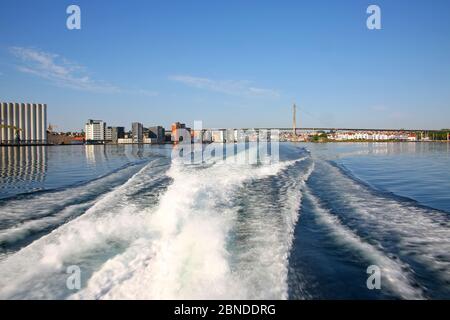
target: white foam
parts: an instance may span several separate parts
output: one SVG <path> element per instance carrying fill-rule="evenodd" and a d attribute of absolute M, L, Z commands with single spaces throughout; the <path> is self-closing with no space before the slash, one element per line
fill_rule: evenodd
<path fill-rule="evenodd" d="M 103 299 L 124 298 L 192 298 L 242 298 L 250 296 L 242 282 L 230 269 L 226 245 L 228 232 L 233 226 L 236 211 L 231 202 L 233 192 L 246 181 L 262 178 L 276 174 L 295 162 L 278 163 L 268 167 L 239 165 L 221 162 L 201 169 L 174 163 L 166 174 L 174 180 L 162 196 L 157 207 L 139 205 L 127 196 L 132 191 L 143 187 L 152 179 L 157 179 L 163 172 L 157 174 L 147 166 L 122 185 L 99 199 L 81 216 L 60 227 L 0 262 L 0 298 L 34 298 L 43 299 L 66 298 L 73 293 L 64 288 L 66 279 L 65 268 L 73 263 L 81 267 L 86 283 L 81 291 L 71 298 Z"/>
<path fill-rule="evenodd" d="M 91 277 L 86 288 L 72 298 L 137 299 L 229 299 L 249 298 L 253 293 L 248 291 L 244 279 L 240 278 L 240 274 L 231 270 L 229 263 L 229 253 L 226 248 L 228 234 L 235 221 L 236 210 L 231 202 L 232 195 L 243 182 L 275 175 L 281 170 L 293 164 L 295 161 L 274 164 L 270 166 L 254 166 L 233 164 L 233 161 L 220 161 L 207 168 L 185 166 L 179 163 L 173 163 L 168 175 L 173 178 L 173 183 L 162 197 L 159 206 L 149 218 L 147 226 L 149 233 L 148 238 L 137 241 L 125 252 L 109 261 Z"/>
<path fill-rule="evenodd" d="M 247 298 L 254 299 L 285 299 L 289 298 L 288 289 L 288 276 L 289 256 L 293 242 L 295 228 L 300 215 L 299 211 L 302 199 L 302 190 L 306 181 L 314 169 L 314 164 L 310 163 L 306 168 L 291 170 L 279 175 L 283 184 L 276 186 L 278 194 L 274 194 L 271 186 L 266 189 L 259 189 L 254 192 L 246 188 L 246 200 L 247 204 L 235 237 L 243 239 L 234 244 L 233 257 L 235 261 L 233 267 L 250 294 Z"/>
<path fill-rule="evenodd" d="M 338 169 L 326 163 L 325 168 L 328 176 L 334 181 L 336 188 L 346 191 L 338 194 L 345 199 L 345 205 L 351 207 L 355 213 L 352 219 L 357 219 L 358 223 L 367 230 L 372 230 L 372 235 L 375 239 L 392 238 L 393 234 L 398 240 L 398 246 L 403 254 L 412 256 L 417 261 L 424 263 L 427 268 L 435 271 L 436 275 L 445 281 L 450 281 L 450 233 L 448 216 L 431 209 L 427 209 L 394 199 L 378 196 L 368 191 L 366 187 L 356 183 L 341 173 Z"/>
<path fill-rule="evenodd" d="M 68 293 L 65 287 L 65 267 L 69 264 L 78 264 L 86 266 L 85 271 L 96 256 L 101 255 L 103 250 L 110 250 L 115 247 L 125 245 L 134 241 L 147 231 L 145 227 L 146 212 L 137 209 L 135 205 L 127 201 L 127 195 L 130 191 L 143 184 L 143 180 L 148 181 L 158 178 L 150 163 L 131 178 L 124 184 L 103 196 L 81 216 L 60 227 L 16 253 L 9 256 L 0 262 L 0 298 L 65 298 Z"/>
<path fill-rule="evenodd" d="M 6 229 L 0 231 L 0 243 L 4 244 L 13 243 L 19 240 L 26 238 L 30 233 L 37 232 L 44 230 L 53 226 L 56 226 L 73 217 L 76 216 L 85 210 L 95 202 L 93 201 L 83 203 L 71 205 L 66 207 L 60 211 L 57 215 L 53 215 L 34 220 L 29 220 L 22 223 L 16 225 L 10 228 Z"/>
<path fill-rule="evenodd" d="M 380 267 L 382 276 L 383 286 L 386 281 L 391 290 L 402 298 L 407 299 L 424 299 L 420 289 L 414 287 L 410 276 L 406 271 L 402 271 L 408 269 L 406 265 L 398 261 L 392 260 L 383 253 L 373 246 L 365 242 L 349 229 L 342 224 L 338 218 L 322 207 L 316 197 L 312 195 L 308 188 L 305 188 L 305 196 L 311 201 L 314 206 L 314 212 L 320 221 L 327 226 L 338 242 L 351 247 L 353 251 L 359 252 L 362 256 L 371 261 L 371 263 Z"/>
<path fill-rule="evenodd" d="M 34 232 L 39 231 L 52 225 L 56 225 L 77 214 L 80 208 L 84 207 L 83 200 L 87 197 L 94 197 L 99 195 L 99 189 L 107 189 L 101 186 L 107 186 L 118 182 L 136 173 L 142 166 L 130 166 L 104 177 L 83 185 L 59 191 L 39 194 L 29 198 L 7 201 L 1 207 L 0 223 L 9 227 L 0 231 L 0 244 L 19 240 Z"/>

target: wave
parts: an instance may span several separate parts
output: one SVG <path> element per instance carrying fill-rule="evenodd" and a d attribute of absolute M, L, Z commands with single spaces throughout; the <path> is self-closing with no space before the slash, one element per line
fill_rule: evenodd
<path fill-rule="evenodd" d="M 58 191 L 42 192 L 26 198 L 22 197 L 12 200 L 4 201 L 0 208 L 2 212 L 0 219 L 0 246 L 8 253 L 26 245 L 35 240 L 37 237 L 82 214 L 98 200 L 98 197 L 119 185 L 133 174 L 143 167 L 142 163 L 134 165 L 126 166 L 105 176 L 75 187 L 62 189 Z"/>
<path fill-rule="evenodd" d="M 348 178 L 365 187 L 372 192 L 377 195 L 381 197 L 391 198 L 396 201 L 409 204 L 416 207 L 424 209 L 426 211 L 434 212 L 445 213 L 449 214 L 450 212 L 442 209 L 432 207 L 421 203 L 415 199 L 403 195 L 399 195 L 393 192 L 381 189 L 370 183 L 356 176 L 351 169 L 347 168 L 344 164 L 332 161 L 328 161 L 329 164 L 337 169 L 344 175 Z"/>
<path fill-rule="evenodd" d="M 334 215 L 320 204 L 319 199 L 312 194 L 308 187 L 305 190 L 305 195 L 314 207 L 314 212 L 319 221 L 327 227 L 338 243 L 342 245 L 349 246 L 353 252 L 357 252 L 371 263 L 378 266 L 381 270 L 383 287 L 386 282 L 390 290 L 397 295 L 405 299 L 424 299 L 423 294 L 416 284 L 411 274 L 407 270 L 410 268 L 405 264 L 399 261 L 395 261 L 387 256 L 380 250 L 376 247 L 364 241 L 351 230 L 342 224 L 338 217 Z"/>
<path fill-rule="evenodd" d="M 236 204 L 239 209 L 237 217 L 238 222 L 231 233 L 232 240 L 229 245 L 229 250 L 231 257 L 230 267 L 242 281 L 250 294 L 246 298 L 255 299 L 288 299 L 288 281 L 289 259 L 294 237 L 295 227 L 301 215 L 300 208 L 302 200 L 302 191 L 306 181 L 314 169 L 314 164 L 309 158 L 300 165 L 296 165 L 282 171 L 274 178 L 247 184 L 242 188 Z"/>
<path fill-rule="evenodd" d="M 124 252 L 105 263 L 100 270 L 94 273 L 84 289 L 71 297 L 78 299 L 228 299 L 250 298 L 255 293 L 248 288 L 242 275 L 230 265 L 231 254 L 227 247 L 230 231 L 235 227 L 237 211 L 235 204 L 235 195 L 245 182 L 259 180 L 275 175 L 298 161 L 288 161 L 267 166 L 253 166 L 236 164 L 232 158 L 206 167 L 188 166 L 173 162 L 168 174 L 174 181 L 161 198 L 159 205 L 149 217 L 146 226 L 148 234 L 134 243 Z"/>
<path fill-rule="evenodd" d="M 68 204 L 77 203 L 79 199 L 87 196 L 99 188 L 104 188 L 114 185 L 134 173 L 145 164 L 142 162 L 137 164 L 136 163 L 126 165 L 105 175 L 87 182 L 77 184 L 59 189 L 49 190 L 42 190 L 18 195 L 8 198 L 0 200 L 0 207 L 2 211 L 2 215 L 0 218 L 0 227 L 5 228 L 10 227 L 9 223 L 15 223 L 46 215 L 56 208 L 62 208 Z M 30 212 L 29 207 L 35 209 Z"/>
<path fill-rule="evenodd" d="M 150 162 L 136 173 L 123 184 L 102 196 L 82 215 L 61 226 L 17 252 L 8 256 L 0 262 L 0 297 L 4 298 L 59 299 L 67 297 L 71 292 L 65 288 L 67 275 L 65 272 L 68 265 L 76 264 L 83 268 L 83 276 L 87 277 L 106 260 L 137 239 L 145 232 L 146 211 L 140 211 L 142 204 L 131 200 L 129 193 L 150 184 L 164 173 L 165 167 L 151 167 L 155 164 Z"/>
<path fill-rule="evenodd" d="M 317 176 L 311 178 L 311 188 L 316 196 L 329 208 L 338 215 L 342 222 L 361 236 L 376 244 L 394 258 L 400 257 L 404 261 L 414 270 L 417 279 L 424 288 L 428 287 L 428 281 L 432 281 L 429 274 L 425 274 L 423 270 L 431 271 L 435 277 L 448 284 L 450 280 L 450 221 L 448 213 L 419 205 L 413 201 L 375 190 L 357 180 L 348 177 L 348 173 L 343 173 L 341 169 L 321 160 Z M 323 179 L 324 175 L 328 179 Z"/>
<path fill-rule="evenodd" d="M 227 248 L 230 230 L 234 228 L 237 208 L 233 205 L 237 192 L 245 183 L 273 176 L 295 164 L 299 160 L 293 160 L 266 166 L 247 166 L 223 161 L 206 168 L 187 166 L 172 161 L 170 169 L 148 165 L 135 174 L 124 184 L 95 200 L 84 214 L 63 225 L 0 262 L 0 298 L 11 298 L 59 299 L 66 298 L 78 299 L 169 298 L 181 299 L 250 297 L 252 293 L 247 290 L 243 280 L 230 267 L 230 253 Z M 64 286 L 67 278 L 66 267 L 77 264 L 82 270 L 82 290 L 75 294 Z M 163 178 L 167 176 L 172 183 L 165 188 L 156 188 Z M 159 194 L 150 196 L 151 190 Z"/>

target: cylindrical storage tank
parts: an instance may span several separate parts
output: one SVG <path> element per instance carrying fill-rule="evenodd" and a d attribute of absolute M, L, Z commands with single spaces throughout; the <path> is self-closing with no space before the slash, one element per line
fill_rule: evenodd
<path fill-rule="evenodd" d="M 43 127 L 43 143 L 46 144 L 47 144 L 47 106 L 45 103 L 43 106 L 43 119 L 42 123 Z"/>
<path fill-rule="evenodd" d="M 37 106 L 36 104 L 32 104 L 31 109 L 31 115 L 30 119 L 31 127 L 31 138 L 30 136 L 31 143 L 35 144 L 37 139 L 37 127 L 36 129 L 37 121 Z"/>
<path fill-rule="evenodd" d="M 9 103 L 8 105 L 7 118 L 7 125 L 9 126 L 8 131 L 8 143 L 13 145 L 15 137 L 13 128 L 12 128 L 14 125 L 14 105 L 13 103 Z"/>
<path fill-rule="evenodd" d="M 3 123 L 2 111 L 3 103 L 0 103 L 0 144 L 4 143 L 3 142 L 3 131 L 1 126 Z"/>
<path fill-rule="evenodd" d="M 7 104 L 5 103 L 0 103 L 0 124 L 2 125 L 6 125 L 6 120 Z M 7 139 L 7 132 L 6 128 L 2 127 L 0 129 L 0 139 L 1 143 L 5 144 Z"/>
<path fill-rule="evenodd" d="M 25 123 L 25 119 L 26 113 L 25 115 L 26 109 L 26 105 L 23 103 L 20 104 L 19 115 L 19 128 L 21 129 L 20 134 L 20 138 L 22 143 L 24 143 L 26 139 L 25 138 L 25 134 L 26 128 Z"/>
<path fill-rule="evenodd" d="M 42 115 L 42 104 L 37 104 L 36 121 L 36 139 L 38 144 L 41 144 L 42 142 L 43 137 L 42 128 L 42 120 L 43 122 Z"/>
<path fill-rule="evenodd" d="M 19 143 L 18 142 L 17 137 L 21 138 L 20 137 L 20 129 L 19 131 L 20 123 L 20 105 L 19 103 L 15 103 L 13 109 L 14 109 L 14 113 L 13 124 L 15 128 L 13 129 L 14 139 L 13 137 L 14 143 L 15 144 Z"/>
<path fill-rule="evenodd" d="M 29 144 L 31 143 L 31 113 L 32 105 L 28 103 L 26 104 L 25 113 L 25 139 L 28 145 Z"/>

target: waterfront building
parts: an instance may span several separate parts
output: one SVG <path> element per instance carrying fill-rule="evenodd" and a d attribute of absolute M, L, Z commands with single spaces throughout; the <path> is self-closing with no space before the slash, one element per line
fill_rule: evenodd
<path fill-rule="evenodd" d="M 230 129 L 226 131 L 226 138 L 225 138 L 227 143 L 233 143 L 237 141 L 237 137 L 238 133 L 236 132 L 239 131 L 234 129 Z"/>
<path fill-rule="evenodd" d="M 196 143 L 203 143 L 204 141 L 203 139 L 205 130 L 193 130 L 192 133 L 192 141 Z"/>
<path fill-rule="evenodd" d="M 212 142 L 223 143 L 225 142 L 225 131 L 223 130 L 215 130 L 213 131 L 212 132 Z"/>
<path fill-rule="evenodd" d="M 41 145 L 47 143 L 47 104 L 15 103 L 4 103 L 0 103 L 0 145 L 15 145 L 19 144 L 34 145 Z"/>
<path fill-rule="evenodd" d="M 47 143 L 50 145 L 66 145 L 83 144 L 84 142 L 84 136 L 75 134 L 63 133 L 49 132 L 48 134 Z"/>
<path fill-rule="evenodd" d="M 410 140 L 409 135 L 403 132 L 381 131 L 352 131 L 348 132 L 337 132 L 328 134 L 328 139 L 332 140 L 341 141 L 351 141 L 355 140 L 370 141 L 406 141 Z"/>
<path fill-rule="evenodd" d="M 185 131 L 180 129 L 186 129 L 186 125 L 184 123 L 176 122 L 172 124 L 171 129 L 171 141 L 177 143 L 180 141 L 180 137 L 184 136 L 183 135 L 183 131 Z"/>
<path fill-rule="evenodd" d="M 104 121 L 100 120 L 95 120 L 89 119 L 85 126 L 85 136 L 86 142 L 103 142 L 105 141 L 106 129 L 106 124 Z"/>
<path fill-rule="evenodd" d="M 204 143 L 208 143 L 212 142 L 212 131 L 210 130 L 205 130 L 202 135 L 202 140 Z"/>
<path fill-rule="evenodd" d="M 106 126 L 105 133 L 105 141 L 110 141 L 108 142 L 112 141 L 112 127 L 108 126 L 107 128 Z"/>
<path fill-rule="evenodd" d="M 119 138 L 117 143 L 120 144 L 131 144 L 133 143 L 133 139 L 131 138 Z"/>
<path fill-rule="evenodd" d="M 165 142 L 165 129 L 161 126 L 154 126 L 156 127 L 151 127 L 147 130 L 149 130 L 149 138 L 154 139 L 156 139 L 156 143 L 161 144 Z"/>
<path fill-rule="evenodd" d="M 125 136 L 125 128 L 123 127 L 112 127 L 111 130 L 111 139 L 112 143 L 116 143 L 117 144 L 119 139 L 123 139 Z"/>
<path fill-rule="evenodd" d="M 132 135 L 133 143 L 143 143 L 144 138 L 143 133 L 143 127 L 142 123 L 135 122 L 133 123 L 132 124 Z"/>

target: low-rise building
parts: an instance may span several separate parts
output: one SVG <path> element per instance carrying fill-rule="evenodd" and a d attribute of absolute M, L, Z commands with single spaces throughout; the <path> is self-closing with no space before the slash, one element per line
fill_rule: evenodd
<path fill-rule="evenodd" d="M 133 144 L 133 139 L 131 138 L 120 138 L 117 143 L 120 144 Z"/>
<path fill-rule="evenodd" d="M 202 140 L 204 143 L 208 143 L 212 142 L 212 131 L 210 130 L 204 130 L 202 136 Z"/>
<path fill-rule="evenodd" d="M 350 131 L 348 132 L 335 132 L 328 134 L 328 139 L 338 141 L 359 141 L 357 140 L 366 141 L 407 141 L 409 138 L 408 134 L 402 132 L 380 131 Z"/>
<path fill-rule="evenodd" d="M 225 141 L 225 134 L 224 130 L 213 130 L 212 133 L 212 142 L 220 143 L 224 143 Z"/>

